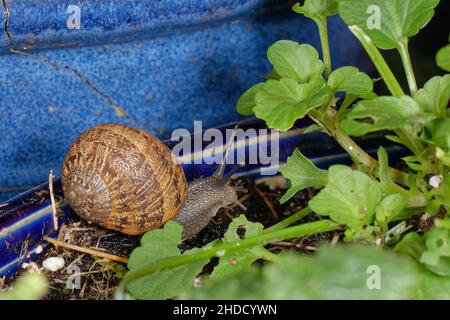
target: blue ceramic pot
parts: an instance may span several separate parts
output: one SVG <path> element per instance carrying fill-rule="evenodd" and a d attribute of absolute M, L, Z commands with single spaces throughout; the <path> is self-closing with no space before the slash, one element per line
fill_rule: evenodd
<path fill-rule="evenodd" d="M 89 127 L 102 122 L 126 123 L 148 130 L 164 139 L 173 129 L 181 127 L 191 129 L 194 120 L 202 120 L 205 128 L 239 119 L 234 106 L 240 95 L 270 69 L 266 56 L 266 48 L 277 39 L 289 39 L 311 44 L 320 49 L 318 34 L 313 22 L 290 11 L 293 1 L 267 0 L 74 0 L 4 0 L 10 14 L 6 25 L 8 30 L 0 35 L 0 180 L 0 191 L 12 187 L 38 184 L 46 180 L 50 169 L 59 172 L 64 154 L 75 137 Z M 363 51 L 340 19 L 336 16 L 330 19 L 329 24 L 332 59 L 335 68 L 347 63 L 369 71 Z M 0 20 L 6 21 L 5 10 L 0 10 Z M 11 194 L 2 193 L 0 199 L 7 199 Z"/>

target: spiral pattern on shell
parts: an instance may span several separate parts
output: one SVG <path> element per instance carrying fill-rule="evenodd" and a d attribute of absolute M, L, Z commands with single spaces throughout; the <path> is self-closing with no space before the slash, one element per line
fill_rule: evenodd
<path fill-rule="evenodd" d="M 61 177 L 65 196 L 70 205 L 79 216 L 90 222 L 131 235 L 140 234 L 159 227 L 165 222 L 176 216 L 182 208 L 186 199 L 187 183 L 182 168 L 172 160 L 172 154 L 169 148 L 158 139 L 145 131 L 129 126 L 116 124 L 101 124 L 86 131 L 72 144 L 64 159 Z"/>

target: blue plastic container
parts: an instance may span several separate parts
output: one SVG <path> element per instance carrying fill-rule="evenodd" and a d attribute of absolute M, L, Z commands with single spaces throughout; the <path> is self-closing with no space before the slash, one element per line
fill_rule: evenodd
<path fill-rule="evenodd" d="M 238 97 L 264 74 L 271 70 L 266 57 L 266 48 L 277 39 L 289 39 L 311 44 L 320 49 L 317 29 L 313 22 L 292 12 L 289 7 L 296 1 L 264 0 L 83 0 L 5 0 L 9 15 L 7 31 L 0 35 L 0 158 L 0 188 L 36 185 L 46 180 L 51 168 L 58 175 L 64 154 L 75 137 L 89 127 L 102 122 L 126 123 L 145 129 L 163 138 L 168 138 L 173 129 L 182 127 L 191 130 L 194 120 L 202 120 L 204 128 L 240 119 L 234 108 Z M 329 24 L 332 59 L 334 67 L 350 63 L 367 71 L 368 67 L 364 52 L 338 16 L 331 18 Z M 0 201 L 9 198 L 13 193 L 0 193 Z M 5 10 L 0 10 L 0 20 L 6 20 Z"/>

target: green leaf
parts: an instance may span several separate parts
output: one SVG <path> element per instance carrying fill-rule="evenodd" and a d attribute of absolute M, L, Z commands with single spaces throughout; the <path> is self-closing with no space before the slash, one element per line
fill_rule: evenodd
<path fill-rule="evenodd" d="M 416 99 L 421 107 L 426 111 L 434 113 L 438 116 L 442 116 L 445 117 L 450 97 L 450 74 L 447 74 L 443 76 L 436 76 L 432 78 L 425 84 L 424 88 L 419 90 L 417 94 Z"/>
<path fill-rule="evenodd" d="M 396 216 L 399 215 L 406 206 L 406 201 L 404 197 L 400 194 L 390 194 L 383 199 L 379 204 L 376 209 L 376 221 L 383 225 L 387 225 L 391 221 L 396 220 Z"/>
<path fill-rule="evenodd" d="M 282 300 L 295 299 L 328 299 L 332 300 L 349 299 L 406 299 L 416 294 L 419 281 L 419 275 L 417 265 L 409 258 L 371 247 L 359 245 L 339 245 L 333 248 L 327 245 L 319 248 L 317 254 L 312 257 L 307 257 L 292 253 L 280 255 L 280 259 L 261 268 L 253 267 L 218 281 L 205 281 L 201 287 L 192 289 L 180 297 L 184 299 L 251 299 L 255 300 L 278 299 Z"/>
<path fill-rule="evenodd" d="M 357 25 L 366 32 L 378 48 L 385 49 L 391 49 L 395 48 L 399 49 L 400 43 L 404 42 L 406 39 L 415 35 L 429 22 L 434 14 L 434 9 L 438 4 L 440 0 L 339 0 L 338 12 L 347 25 Z"/>
<path fill-rule="evenodd" d="M 203 267 L 210 259 L 206 259 L 174 268 L 156 272 L 138 279 L 129 284 L 128 289 L 135 298 L 142 299 L 164 299 L 171 298 L 191 287 L 193 279 L 200 273 Z M 130 271 L 136 270 L 157 260 L 169 257 L 177 256 L 181 255 L 178 246 L 181 242 L 182 226 L 172 221 L 170 221 L 165 224 L 163 229 L 158 229 L 147 232 L 141 239 L 141 246 L 133 250 L 129 258 L 128 267 Z"/>
<path fill-rule="evenodd" d="M 424 111 L 428 112 L 433 113 L 437 116 L 445 117 L 445 113 L 450 97 L 450 74 L 447 74 L 443 76 L 436 76 L 430 79 L 425 85 L 423 89 L 421 89 L 417 92 L 416 99 L 419 105 Z"/>
<path fill-rule="evenodd" d="M 318 107 L 327 101 L 330 97 L 330 91 L 322 78 L 316 78 L 307 83 L 299 84 L 294 80 L 285 78 L 278 80 L 269 80 L 262 86 L 261 90 L 255 96 L 256 106 L 253 110 L 258 118 L 265 120 L 269 127 L 281 130 L 287 130 L 292 127 L 296 120 L 302 118 L 311 110 Z"/>
<path fill-rule="evenodd" d="M 390 130 L 402 128 L 408 129 L 408 131 L 417 131 L 421 121 L 417 121 L 417 118 L 420 114 L 420 110 L 415 100 L 408 96 L 397 98 L 389 96 L 383 96 L 370 100 L 363 100 L 357 103 L 350 111 L 346 113 L 344 118 L 341 122 L 341 127 L 343 131 L 352 136 L 362 136 L 368 133 L 383 130 Z M 415 127 L 409 128 L 408 124 Z"/>
<path fill-rule="evenodd" d="M 447 174 L 443 179 L 438 189 L 435 189 L 433 193 L 437 200 L 444 206 L 448 213 L 449 211 L 450 213 L 450 174 Z"/>
<path fill-rule="evenodd" d="M 343 91 L 350 94 L 359 95 L 367 95 L 372 92 L 373 88 L 373 81 L 366 73 L 360 72 L 358 68 L 350 66 L 346 66 L 337 69 L 333 71 L 329 77 L 328 81 L 328 85 L 331 87 L 333 91 Z"/>
<path fill-rule="evenodd" d="M 309 202 L 309 207 L 315 212 L 323 216 L 330 216 L 333 221 L 344 224 L 358 232 L 372 222 L 376 207 L 381 197 L 380 187 L 378 183 L 370 178 L 365 174 L 359 171 L 354 171 L 349 167 L 341 165 L 332 165 L 328 171 L 328 182 L 325 188 Z"/>
<path fill-rule="evenodd" d="M 279 74 L 274 70 L 272 70 L 271 73 L 261 76 L 263 79 L 270 80 L 280 80 L 281 78 Z"/>
<path fill-rule="evenodd" d="M 431 271 L 439 275 L 444 276 L 450 276 L 450 229 L 438 228 L 435 227 L 429 232 L 425 234 L 424 238 L 427 250 L 422 254 L 420 258 L 420 262 L 426 264 L 427 268 Z"/>
<path fill-rule="evenodd" d="M 327 171 L 318 168 L 296 148 L 292 155 L 288 158 L 287 163 L 280 168 L 281 175 L 290 180 L 291 186 L 279 201 L 283 204 L 299 191 L 309 187 L 319 188 L 325 186 L 328 180 L 328 176 Z"/>
<path fill-rule="evenodd" d="M 446 277 L 438 275 L 430 271 L 425 265 L 421 265 L 419 269 L 420 275 L 420 284 L 418 287 L 417 291 L 412 298 L 417 299 L 450 299 L 450 277 Z M 396 245 L 395 249 L 396 251 L 410 256 L 419 261 L 421 256 L 426 250 L 425 242 L 423 238 L 415 232 L 410 232 Z"/>
<path fill-rule="evenodd" d="M 450 128 L 450 118 L 438 118 L 433 120 L 427 124 L 424 130 L 423 137 L 426 141 L 435 145 L 442 148 L 449 148 Z"/>
<path fill-rule="evenodd" d="M 263 86 L 263 83 L 257 83 L 250 88 L 243 94 L 242 94 L 237 103 L 237 110 L 240 114 L 245 115 L 250 115 L 254 114 L 253 109 L 256 105 L 255 101 L 255 97 L 256 93 L 260 91 Z"/>
<path fill-rule="evenodd" d="M 235 252 L 231 254 L 226 254 L 220 258 L 219 263 L 214 269 L 211 275 L 211 279 L 217 279 L 228 276 L 233 273 L 249 267 L 252 263 L 261 257 L 261 255 L 258 251 L 258 249 L 264 249 L 264 246 L 256 246 L 256 247 Z M 263 230 L 263 226 L 259 223 L 249 222 L 243 214 L 238 217 L 233 219 L 229 226 L 227 231 L 224 236 L 223 242 L 231 242 L 242 239 L 239 234 L 239 230 L 245 230 L 245 235 L 243 238 L 259 235 Z"/>
<path fill-rule="evenodd" d="M 395 251 L 401 253 L 408 255 L 417 260 L 420 260 L 421 255 L 426 249 L 425 244 L 423 240 L 419 234 L 415 232 L 410 232 L 403 237 L 400 242 L 398 242 L 395 248 Z"/>
<path fill-rule="evenodd" d="M 450 152 L 445 150 L 438 147 L 437 149 L 436 147 L 436 152 L 435 154 L 438 159 L 444 164 L 449 167 L 450 167 Z M 449 147 L 450 145 L 450 138 L 449 140 Z"/>
<path fill-rule="evenodd" d="M 334 15 L 337 13 L 337 3 L 333 0 L 305 0 L 303 7 L 297 2 L 292 8 L 293 11 L 297 13 L 302 14 L 307 17 L 313 19 Z"/>
<path fill-rule="evenodd" d="M 389 173 L 389 169 L 388 156 L 386 150 L 382 147 L 380 147 L 377 152 L 379 164 L 378 176 L 380 180 L 380 184 L 381 188 L 383 194 L 388 195 L 393 194 L 397 194 L 401 196 L 405 202 L 405 207 L 418 207 L 418 203 L 425 203 L 423 194 L 412 188 L 407 190 L 394 183 Z M 406 211 L 402 211 L 399 207 L 398 210 L 394 210 L 393 214 L 389 216 L 388 222 L 409 218 L 410 213 Z M 378 211 L 377 213 L 377 219 L 380 223 L 383 220 L 378 220 Z M 398 201 L 403 202 L 402 199 Z M 400 208 L 401 206 L 399 202 Z"/>
<path fill-rule="evenodd" d="M 436 64 L 442 69 L 446 71 L 450 72 L 450 44 L 440 49 L 436 55 Z"/>
<path fill-rule="evenodd" d="M 319 60 L 318 52 L 311 46 L 307 44 L 300 44 L 296 42 L 288 40 L 279 40 L 269 47 L 267 55 L 277 74 L 284 78 L 292 79 L 300 83 L 306 82 L 313 78 L 321 75 L 324 69 L 323 62 Z"/>
<path fill-rule="evenodd" d="M 418 289 L 416 293 L 412 297 L 413 299 L 434 300 L 450 300 L 450 276 L 445 277 L 434 274 L 424 267 L 420 267 L 420 284 Z"/>
<path fill-rule="evenodd" d="M 450 229 L 435 227 L 430 231 L 428 232 L 422 237 L 415 232 L 412 232 L 408 234 L 396 245 L 395 250 L 402 253 L 409 255 L 424 264 L 427 269 L 436 274 L 442 276 L 450 276 Z"/>
<path fill-rule="evenodd" d="M 47 293 L 49 285 L 47 280 L 43 274 L 36 272 L 26 272 L 19 277 L 12 285 L 10 290 L 4 291 L 0 291 L 0 300 L 37 300 L 42 298 Z"/>

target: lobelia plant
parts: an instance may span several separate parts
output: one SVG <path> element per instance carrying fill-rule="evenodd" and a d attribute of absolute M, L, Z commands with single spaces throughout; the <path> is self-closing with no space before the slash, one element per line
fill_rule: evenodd
<path fill-rule="evenodd" d="M 280 201 L 285 202 L 298 192 L 310 187 L 323 189 L 310 200 L 307 208 L 267 229 L 242 217 L 233 220 L 224 238 L 181 255 L 176 248 L 182 230 L 171 221 L 164 229 L 148 232 L 171 234 L 171 250 L 163 251 L 164 243 L 147 245 L 148 234 L 142 238 L 142 246 L 134 251 L 130 259 L 130 270 L 120 285 L 117 296 L 122 297 L 126 287 L 137 298 L 199 297 L 270 298 L 262 293 L 282 287 L 279 298 L 450 298 L 450 113 L 448 107 L 450 96 L 450 74 L 432 77 L 420 90 L 417 85 L 407 44 L 431 19 L 440 0 L 305 0 L 303 5 L 295 4 L 292 10 L 311 19 L 317 24 L 321 42 L 323 62 L 313 46 L 280 39 L 268 48 L 267 55 L 274 70 L 244 93 L 237 103 L 237 110 L 244 115 L 255 115 L 266 122 L 269 127 L 281 130 L 289 130 L 297 120 L 309 116 L 316 124 L 312 129 L 319 129 L 331 136 L 346 150 L 353 160 L 356 169 L 342 165 L 333 165 L 327 170 L 319 169 L 297 149 L 280 169 L 281 174 L 290 181 L 290 187 Z M 338 13 L 366 50 L 391 95 L 379 97 L 374 91 L 374 79 L 352 66 L 332 69 L 327 30 L 327 17 Z M 339 229 L 344 229 L 344 241 L 360 243 L 346 248 L 320 250 L 317 258 L 307 258 L 296 255 L 275 255 L 263 247 L 269 242 Z M 388 132 L 387 138 L 408 148 L 411 154 L 403 159 L 409 169 L 404 171 L 390 167 L 387 152 L 380 146 L 376 160 L 358 146 L 352 138 L 379 131 Z M 356 265 L 363 266 L 371 263 L 387 265 L 389 284 L 382 296 L 362 290 L 356 283 L 362 269 L 354 270 L 355 276 L 342 277 L 340 282 L 335 280 L 338 271 Z M 378 49 L 399 51 L 409 89 L 405 92 Z M 219 262 L 202 289 L 189 289 L 192 279 L 212 257 L 220 257 Z M 433 226 L 424 232 L 413 231 L 406 221 L 415 215 L 433 221 Z M 341 297 L 300 287 L 306 280 L 315 282 L 316 288 L 329 289 L 348 287 Z M 437 65 L 446 71 L 450 70 L 450 51 L 447 45 L 436 56 Z M 171 289 L 162 295 L 153 292 L 149 283 L 152 278 L 164 281 Z M 325 219 L 294 226 L 289 226 L 312 211 Z M 257 259 L 264 259 L 272 263 L 258 271 L 250 265 Z M 246 233 L 243 238 L 237 235 L 237 227 L 244 227 Z M 408 268 L 408 276 L 402 277 L 396 270 Z M 402 254 L 401 258 L 379 248 L 390 249 Z M 238 268 L 229 263 L 230 258 L 239 259 Z M 167 276 L 170 271 L 176 282 L 172 284 Z M 311 269 L 295 269 L 302 263 Z M 287 279 L 276 273 L 290 273 Z M 223 296 L 218 295 L 218 288 L 226 291 Z M 246 290 L 239 290 L 239 284 L 246 286 Z M 356 258 L 351 252 L 360 252 Z"/>

